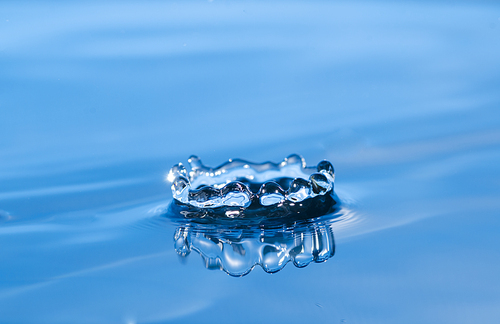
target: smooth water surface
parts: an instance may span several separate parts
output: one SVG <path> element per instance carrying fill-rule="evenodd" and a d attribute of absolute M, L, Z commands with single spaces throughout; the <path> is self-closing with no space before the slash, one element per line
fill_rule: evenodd
<path fill-rule="evenodd" d="M 500 166 L 500 4 L 492 1 L 415 1 L 409 2 L 287 1 L 103 1 L 65 2 L 61 1 L 2 1 L 0 8 L 0 323 L 306 323 L 496 323 L 500 317 Z M 214 167 L 232 158 L 278 162 L 291 153 L 301 154 L 311 166 L 326 158 L 335 166 L 335 190 L 343 204 L 342 216 L 298 228 L 291 226 L 269 232 L 227 230 L 216 226 L 199 230 L 177 223 L 162 214 L 173 199 L 166 177 L 171 166 L 195 154 Z M 247 262 L 245 269 L 261 264 L 241 278 L 223 272 L 221 250 L 228 261 Z M 281 267 L 290 255 L 299 256 L 306 251 L 310 265 Z M 270 263 L 260 262 L 263 255 L 272 255 Z"/>

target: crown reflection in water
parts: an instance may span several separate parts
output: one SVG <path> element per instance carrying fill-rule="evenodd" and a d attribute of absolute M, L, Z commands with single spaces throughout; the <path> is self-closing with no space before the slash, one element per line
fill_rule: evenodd
<path fill-rule="evenodd" d="M 297 267 L 304 267 L 313 262 L 319 263 L 325 261 L 334 255 L 335 247 L 333 231 L 328 221 L 311 221 L 307 223 L 298 223 L 293 226 L 282 228 L 272 228 L 258 227 L 242 229 L 227 229 L 221 226 L 215 226 L 211 228 L 203 227 L 198 227 L 191 225 L 178 227 L 174 235 L 174 243 L 176 252 L 182 257 L 187 257 L 193 250 L 201 256 L 207 269 L 220 269 L 232 276 L 243 276 L 249 273 L 256 265 L 260 265 L 265 272 L 272 273 L 277 272 L 284 268 L 287 263 L 291 262 Z"/>
<path fill-rule="evenodd" d="M 297 155 L 291 155 L 280 163 L 269 162 L 258 164 L 240 160 L 232 160 L 214 169 L 204 166 L 198 158 L 193 156 L 189 160 L 191 167 L 189 171 L 181 164 L 175 165 L 170 171 L 167 178 L 171 183 L 174 200 L 169 207 L 167 216 L 179 226 L 174 233 L 175 251 L 182 257 L 186 257 L 193 251 L 199 253 L 208 269 L 220 269 L 233 276 L 243 276 L 249 273 L 256 265 L 260 265 L 267 273 L 274 273 L 281 270 L 289 261 L 298 267 L 304 267 L 313 262 L 323 262 L 334 255 L 335 249 L 332 225 L 340 215 L 338 199 L 334 192 L 334 169 L 330 162 L 322 161 L 315 167 L 307 167 L 303 158 Z"/>

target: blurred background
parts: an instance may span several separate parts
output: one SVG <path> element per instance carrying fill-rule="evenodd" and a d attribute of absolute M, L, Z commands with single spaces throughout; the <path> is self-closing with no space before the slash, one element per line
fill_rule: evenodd
<path fill-rule="evenodd" d="M 0 258 L 0 322 L 160 323 L 182 319 L 187 322 L 303 322 L 311 320 L 334 323 L 493 323 L 500 315 L 499 247 L 500 177 L 500 4 L 494 1 L 305 1 L 80 1 L 3 1 L 0 5 Z M 177 260 L 171 239 L 176 227 L 159 222 L 149 211 L 169 203 L 172 194 L 164 178 L 170 167 L 196 153 L 207 165 L 216 166 L 231 158 L 278 162 L 291 153 L 302 154 L 310 166 L 327 158 L 336 168 L 336 191 L 355 217 L 334 229 L 338 254 L 326 263 L 297 269 L 290 265 L 274 276 L 257 269 L 242 279 L 231 278 L 221 271 L 207 271 L 194 254 L 186 265 Z"/>

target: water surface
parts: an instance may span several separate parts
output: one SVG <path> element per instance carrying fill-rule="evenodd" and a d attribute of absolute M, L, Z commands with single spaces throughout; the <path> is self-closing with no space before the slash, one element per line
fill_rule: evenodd
<path fill-rule="evenodd" d="M 238 3 L 218 0 L 205 2 L 112 2 L 4 1 L 0 6 L 0 261 L 0 323 L 164 323 L 168 322 L 247 323 L 263 322 L 392 323 L 494 323 L 500 316 L 499 246 L 500 126 L 500 6 L 494 2 L 324 2 L 253 1 Z M 171 166 L 196 153 L 208 165 L 216 166 L 231 158 L 277 162 L 292 153 L 302 154 L 311 166 L 326 158 L 336 169 L 335 190 L 346 208 L 343 218 L 329 225 L 335 239 L 335 255 L 320 263 L 312 263 L 302 269 L 289 265 L 272 275 L 259 268 L 237 279 L 218 269 L 208 270 L 200 254 L 179 257 L 173 241 L 177 225 L 160 215 L 173 198 L 165 177 Z"/>

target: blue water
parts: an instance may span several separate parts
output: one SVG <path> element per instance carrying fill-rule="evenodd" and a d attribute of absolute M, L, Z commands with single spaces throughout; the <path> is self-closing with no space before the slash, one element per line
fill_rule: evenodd
<path fill-rule="evenodd" d="M 492 1 L 335 2 L 231 1 L 104 1 L 65 2 L 45 1 L 2 1 L 0 8 L 0 323 L 261 323 L 496 323 L 500 317 L 500 149 L 500 4 Z M 245 277 L 235 278 L 219 270 L 208 270 L 197 252 L 180 258 L 174 247 L 175 224 L 160 213 L 173 199 L 165 177 L 171 166 L 196 153 L 207 165 L 216 166 L 232 158 L 277 162 L 292 153 L 300 153 L 311 166 L 326 158 L 336 167 L 335 190 L 346 208 L 345 217 L 331 225 L 335 239 L 335 256 L 300 269 L 291 265 L 272 275 L 257 267 Z"/>

